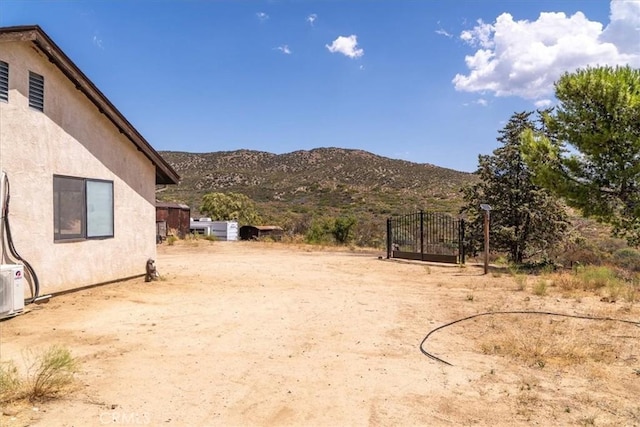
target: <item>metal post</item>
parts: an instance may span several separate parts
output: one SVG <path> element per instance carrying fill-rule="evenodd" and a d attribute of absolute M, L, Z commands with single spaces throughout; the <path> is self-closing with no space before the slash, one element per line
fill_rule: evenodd
<path fill-rule="evenodd" d="M 489 252 L 489 210 L 486 210 L 484 217 L 484 272 L 485 276 L 488 272 Z"/>
<path fill-rule="evenodd" d="M 459 256 L 460 262 L 461 264 L 465 264 L 465 225 L 464 219 L 459 219 L 459 228 L 458 232 L 459 246 Z"/>
<path fill-rule="evenodd" d="M 421 209 L 420 212 L 420 245 L 421 251 L 420 249 L 421 255 L 421 260 L 424 260 L 424 213 Z"/>
<path fill-rule="evenodd" d="M 392 254 L 392 237 L 391 232 L 392 234 L 392 228 L 391 223 L 392 219 L 388 217 L 387 222 L 387 259 L 390 259 Z"/>

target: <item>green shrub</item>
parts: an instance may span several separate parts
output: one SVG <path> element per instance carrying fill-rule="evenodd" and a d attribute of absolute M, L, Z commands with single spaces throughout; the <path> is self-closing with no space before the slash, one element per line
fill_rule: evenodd
<path fill-rule="evenodd" d="M 305 235 L 305 239 L 306 243 L 315 244 L 321 244 L 328 243 L 331 238 L 331 227 L 328 220 L 323 218 L 324 219 L 314 219 L 310 226 Z"/>
<path fill-rule="evenodd" d="M 599 289 L 607 286 L 614 282 L 618 281 L 618 279 L 615 271 L 609 267 L 603 266 L 587 266 L 576 269 L 576 275 L 578 279 L 582 284 L 585 290 L 590 289 Z"/>
<path fill-rule="evenodd" d="M 335 219 L 331 232 L 335 239 L 337 243 L 342 244 L 348 243 L 353 240 L 354 228 L 357 222 L 355 216 L 347 216 L 341 217 Z"/>
<path fill-rule="evenodd" d="M 174 243 L 179 239 L 175 236 L 171 235 L 172 236 L 168 236 L 166 240 L 168 245 L 174 245 Z"/>
<path fill-rule="evenodd" d="M 613 253 L 613 261 L 615 264 L 617 266 L 631 271 L 640 272 L 640 251 L 632 248 L 623 248 L 619 249 Z"/>

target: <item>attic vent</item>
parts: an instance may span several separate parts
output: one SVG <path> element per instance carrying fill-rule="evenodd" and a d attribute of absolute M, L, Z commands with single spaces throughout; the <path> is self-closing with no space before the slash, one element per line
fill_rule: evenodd
<path fill-rule="evenodd" d="M 29 71 L 29 106 L 40 111 L 44 111 L 44 77 L 38 74 Z"/>
<path fill-rule="evenodd" d="M 4 101 L 8 101 L 8 83 L 9 67 L 7 62 L 0 61 L 0 100 Z"/>

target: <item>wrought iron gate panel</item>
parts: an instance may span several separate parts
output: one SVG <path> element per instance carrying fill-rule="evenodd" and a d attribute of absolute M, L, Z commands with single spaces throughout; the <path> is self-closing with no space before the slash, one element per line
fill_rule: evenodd
<path fill-rule="evenodd" d="M 464 245 L 464 221 L 445 213 L 420 211 L 418 212 L 387 219 L 387 258 L 398 258 L 428 261 L 456 263 L 465 263 Z"/>

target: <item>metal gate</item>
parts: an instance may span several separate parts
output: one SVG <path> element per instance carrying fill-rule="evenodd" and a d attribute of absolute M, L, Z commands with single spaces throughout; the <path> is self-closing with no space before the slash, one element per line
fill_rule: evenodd
<path fill-rule="evenodd" d="M 419 211 L 419 212 L 387 219 L 387 258 L 396 258 L 451 263 L 465 263 L 464 244 L 464 221 L 445 213 Z"/>

